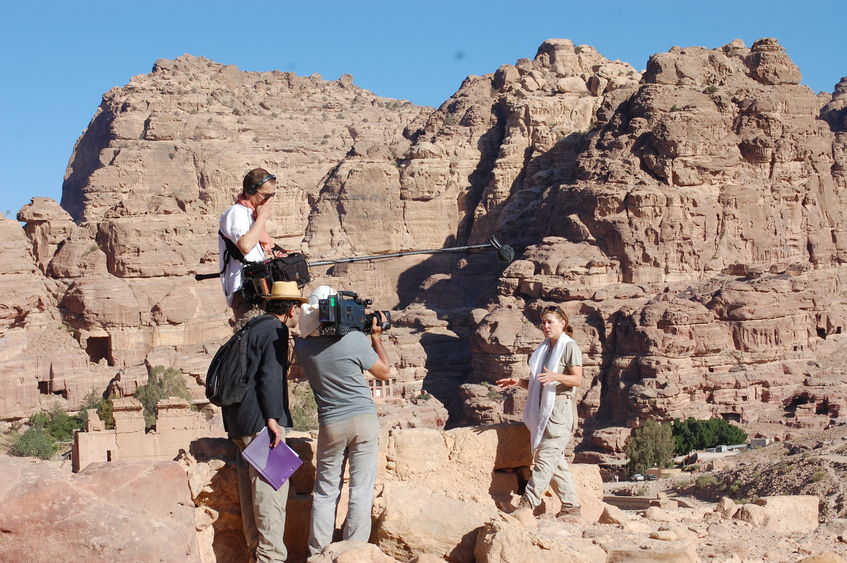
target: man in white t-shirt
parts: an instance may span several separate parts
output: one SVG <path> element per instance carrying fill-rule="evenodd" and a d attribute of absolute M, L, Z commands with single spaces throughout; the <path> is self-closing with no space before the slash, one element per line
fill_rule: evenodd
<path fill-rule="evenodd" d="M 276 193 L 276 177 L 262 168 L 256 168 L 247 173 L 243 181 L 242 191 L 233 205 L 222 215 L 219 225 L 219 264 L 223 289 L 228 303 L 232 308 L 237 329 L 253 316 L 262 313 L 257 306 L 246 301 L 240 292 L 243 282 L 241 270 L 244 261 L 259 262 L 272 255 L 274 243 L 266 231 L 266 223 L 272 211 L 270 200 Z"/>

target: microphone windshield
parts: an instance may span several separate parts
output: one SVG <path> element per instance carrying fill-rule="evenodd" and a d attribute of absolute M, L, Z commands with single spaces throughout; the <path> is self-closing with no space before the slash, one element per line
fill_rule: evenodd
<path fill-rule="evenodd" d="M 512 262 L 514 258 L 514 251 L 512 247 L 508 245 L 502 245 L 498 248 L 497 255 L 498 259 L 503 262 L 508 263 Z"/>

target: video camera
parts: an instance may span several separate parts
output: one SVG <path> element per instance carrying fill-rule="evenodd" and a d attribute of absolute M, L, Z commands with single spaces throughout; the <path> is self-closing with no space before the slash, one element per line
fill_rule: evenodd
<path fill-rule="evenodd" d="M 320 323 L 319 330 L 321 336 L 342 336 L 352 331 L 371 332 L 373 318 L 379 319 L 376 312 L 367 313 L 365 309 L 373 303 L 370 299 L 360 299 L 356 293 L 348 291 L 342 291 L 335 295 L 330 296 L 326 299 L 320 299 L 318 305 L 319 319 Z M 381 326 L 383 331 L 390 329 L 391 325 L 390 311 L 380 311 L 385 319 Z"/>

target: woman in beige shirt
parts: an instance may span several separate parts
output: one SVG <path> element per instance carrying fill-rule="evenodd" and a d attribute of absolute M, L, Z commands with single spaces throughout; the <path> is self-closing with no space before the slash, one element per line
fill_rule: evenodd
<path fill-rule="evenodd" d="M 523 419 L 530 431 L 534 458 L 532 474 L 516 510 L 534 509 L 540 504 L 542 496 L 552 481 L 563 505 L 556 518 L 565 519 L 579 516 L 580 508 L 573 481 L 564 452 L 573 435 L 577 423 L 575 388 L 582 384 L 583 376 L 581 350 L 570 337 L 572 331 L 566 314 L 556 305 L 543 308 L 541 319 L 541 327 L 546 338 L 530 357 L 530 377 L 526 379 L 520 378 L 504 378 L 496 382 L 502 389 L 517 384 L 529 391 Z"/>

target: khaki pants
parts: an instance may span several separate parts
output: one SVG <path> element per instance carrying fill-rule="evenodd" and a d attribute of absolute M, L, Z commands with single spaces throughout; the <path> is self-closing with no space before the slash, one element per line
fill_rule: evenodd
<path fill-rule="evenodd" d="M 575 421 L 572 398 L 567 395 L 557 395 L 552 413 L 534 457 L 534 467 L 524 495 L 534 509 L 540 504 L 542 496 L 552 482 L 561 501 L 564 506 L 579 506 L 574 484 L 564 452 L 573 435 Z"/>
<path fill-rule="evenodd" d="M 332 542 L 335 528 L 336 510 L 341 490 L 346 463 L 349 461 L 349 507 L 343 531 L 343 541 L 368 542 L 371 531 L 371 513 L 379 447 L 379 423 L 376 414 L 365 414 L 336 423 L 320 427 L 316 455 L 316 475 L 308 545 L 310 554 L 315 555 Z"/>
<path fill-rule="evenodd" d="M 288 480 L 276 491 L 239 453 L 257 436 L 252 435 L 233 439 L 239 450 L 237 468 L 240 502 L 244 533 L 251 559 L 260 562 L 284 562 L 287 557 L 287 550 L 283 541 L 289 484 Z"/>

